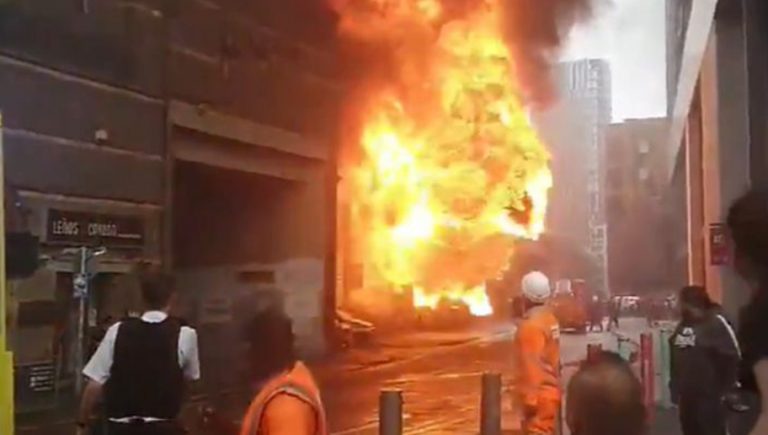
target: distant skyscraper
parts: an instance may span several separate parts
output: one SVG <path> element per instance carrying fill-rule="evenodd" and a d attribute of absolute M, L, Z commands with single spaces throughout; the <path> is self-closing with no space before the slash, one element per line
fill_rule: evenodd
<path fill-rule="evenodd" d="M 558 104 L 546 112 L 535 114 L 534 119 L 542 138 L 549 146 L 552 152 L 554 181 L 548 225 L 551 235 L 571 241 L 590 253 L 595 258 L 599 271 L 598 276 L 588 277 L 596 290 L 607 290 L 607 239 L 604 186 L 605 182 L 605 135 L 612 118 L 610 68 L 605 60 L 588 59 L 562 63 L 557 67 L 556 75 L 561 93 Z"/>

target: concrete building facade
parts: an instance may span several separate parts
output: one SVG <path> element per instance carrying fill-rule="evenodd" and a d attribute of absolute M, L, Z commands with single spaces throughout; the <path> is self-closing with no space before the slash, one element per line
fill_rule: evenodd
<path fill-rule="evenodd" d="M 605 60 L 588 59 L 558 64 L 557 75 L 561 96 L 560 101 L 546 112 L 534 114 L 534 122 L 542 138 L 551 150 L 554 185 L 552 190 L 547 228 L 549 233 L 582 248 L 594 257 L 600 271 L 599 276 L 590 277 L 590 284 L 600 291 L 607 291 L 608 258 L 607 253 L 607 227 L 605 207 L 605 135 L 611 120 L 611 82 L 609 65 Z"/>
<path fill-rule="evenodd" d="M 680 227 L 684 228 L 686 260 L 686 282 L 706 285 L 715 300 L 721 301 L 727 312 L 735 317 L 748 294 L 744 284 L 728 266 L 721 244 L 723 238 L 723 225 L 729 205 L 750 187 L 763 187 L 767 185 L 768 141 L 768 64 L 764 55 L 768 46 L 768 4 L 759 0 L 728 1 L 700 0 L 690 2 L 690 13 L 684 23 L 686 30 L 679 50 L 668 56 L 680 58 L 679 72 L 671 71 L 669 75 L 678 77 L 671 88 L 672 98 L 669 163 L 671 172 L 669 178 L 671 197 L 684 198 L 685 212 L 680 214 Z M 679 34 L 679 22 L 669 21 L 668 33 Z"/>
<path fill-rule="evenodd" d="M 225 366 L 215 355 L 235 352 L 234 331 L 237 321 L 270 301 L 281 304 L 292 317 L 303 350 L 322 353 L 333 309 L 335 166 L 336 118 L 342 97 L 333 48 L 335 18 L 318 2 L 303 1 L 239 3 L 199 0 L 165 2 L 108 0 L 99 2 L 0 2 L 0 77 L 6 183 L 19 195 L 28 228 L 41 238 L 45 264 L 31 279 L 10 283 L 12 348 L 15 354 L 18 411 L 56 410 L 74 404 L 71 389 L 76 367 L 72 357 L 78 339 L 72 324 L 78 313 L 72 294 L 75 258 L 66 250 L 83 246 L 105 246 L 108 252 L 89 264 L 93 277 L 88 313 L 87 349 L 108 323 L 140 311 L 136 264 L 148 262 L 162 266 L 179 276 L 180 313 L 198 328 L 206 382 L 202 391 L 211 392 L 237 384 L 229 363 Z M 47 379 L 42 388 L 30 382 L 35 376 Z"/>
<path fill-rule="evenodd" d="M 667 118 L 646 119 L 630 119 L 620 123 L 614 123 L 609 127 L 606 144 L 606 207 L 608 230 L 609 282 L 612 292 L 627 294 L 651 293 L 661 291 L 669 291 L 673 285 L 668 280 L 669 250 L 663 229 L 667 222 L 662 193 L 666 184 L 666 151 L 668 132 Z"/>

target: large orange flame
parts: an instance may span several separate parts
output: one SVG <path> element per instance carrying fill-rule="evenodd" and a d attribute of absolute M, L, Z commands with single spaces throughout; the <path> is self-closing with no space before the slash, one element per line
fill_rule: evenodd
<path fill-rule="evenodd" d="M 459 19 L 450 17 L 437 0 L 351 0 L 337 5 L 341 15 L 341 30 L 345 35 L 388 47 L 397 67 L 395 73 L 366 92 L 363 116 L 364 124 L 358 143 L 363 147 L 363 157 L 345 171 L 349 182 L 353 217 L 353 238 L 363 245 L 364 257 L 371 267 L 395 289 L 412 288 L 415 306 L 435 308 L 442 299 L 465 302 L 475 316 L 492 314 L 484 282 L 498 276 L 508 265 L 517 238 L 536 239 L 544 230 L 548 190 L 552 185 L 548 153 L 531 127 L 514 75 L 514 62 L 501 37 L 498 3 L 494 0 L 480 0 Z"/>

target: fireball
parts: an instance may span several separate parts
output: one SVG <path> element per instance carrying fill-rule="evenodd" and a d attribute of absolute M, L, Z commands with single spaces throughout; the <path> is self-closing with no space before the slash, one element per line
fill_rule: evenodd
<path fill-rule="evenodd" d="M 357 116 L 362 120 L 362 128 L 352 142 L 361 148 L 360 157 L 342 170 L 350 188 L 353 239 L 362 247 L 364 262 L 395 290 L 411 288 L 416 307 L 435 308 L 443 299 L 465 303 L 473 314 L 481 316 L 493 313 L 484 283 L 499 276 L 507 267 L 518 239 L 536 239 L 544 231 L 548 191 L 552 184 L 548 152 L 531 126 L 515 74 L 515 62 L 502 38 L 499 5 L 496 0 L 467 1 L 460 15 L 448 10 L 438 0 L 350 0 L 336 5 L 341 17 L 340 30 L 343 36 L 384 49 L 394 67 L 384 79 L 380 76 L 367 87 Z"/>

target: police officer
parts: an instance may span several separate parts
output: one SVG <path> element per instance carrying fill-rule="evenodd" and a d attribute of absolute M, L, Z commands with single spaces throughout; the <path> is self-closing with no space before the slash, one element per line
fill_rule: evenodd
<path fill-rule="evenodd" d="M 168 315 L 174 296 L 172 279 L 167 275 L 157 272 L 147 271 L 141 278 L 141 291 L 146 310 L 140 318 L 129 318 L 117 323 L 108 329 L 104 338 L 82 372 L 88 380 L 83 395 L 77 425 L 79 434 L 84 434 L 96 403 L 103 398 L 109 435 L 164 435 L 181 433 L 182 429 L 176 420 L 181 408 L 185 387 L 185 380 L 197 380 L 200 376 L 197 335 L 194 329 L 184 325 L 182 320 Z"/>

